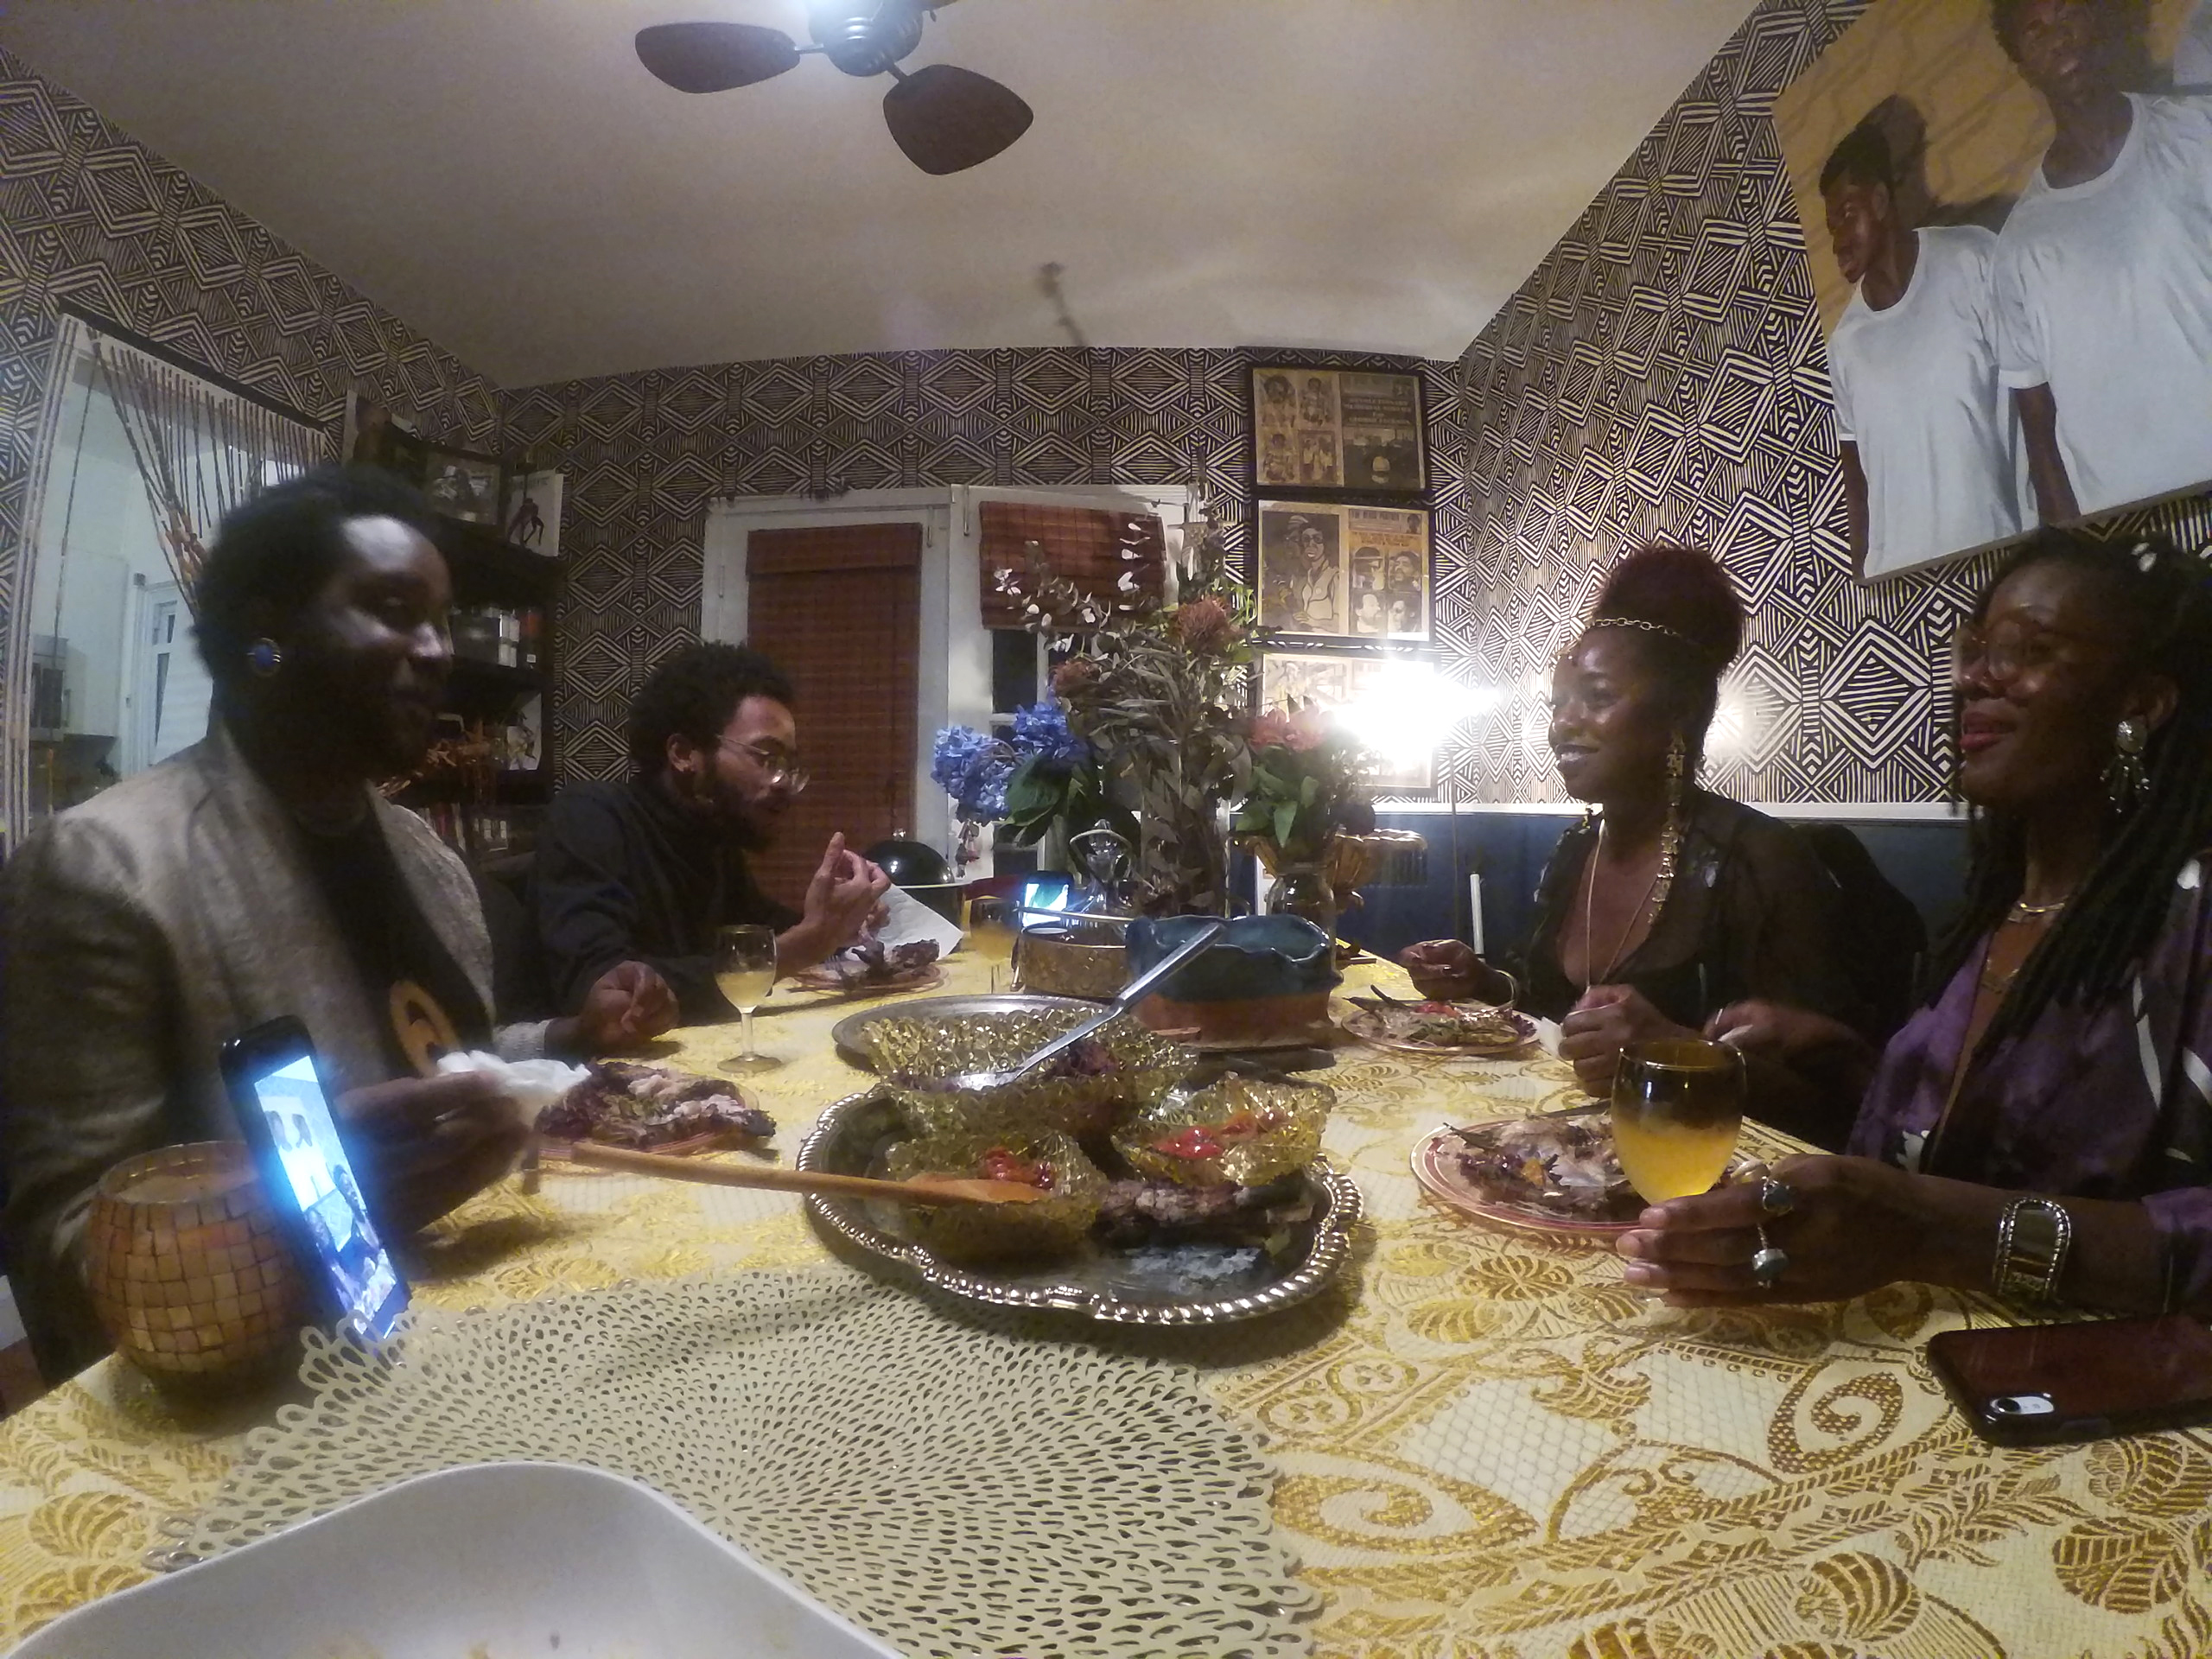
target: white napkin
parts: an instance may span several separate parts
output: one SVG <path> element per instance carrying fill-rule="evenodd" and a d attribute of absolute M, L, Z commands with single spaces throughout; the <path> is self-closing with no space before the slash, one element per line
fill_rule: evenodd
<path fill-rule="evenodd" d="M 483 1072 L 494 1077 L 525 1127 L 534 1126 L 540 1112 L 589 1075 L 585 1068 L 550 1058 L 511 1062 L 487 1052 L 448 1052 L 438 1060 L 437 1068 L 441 1073 Z"/>
<path fill-rule="evenodd" d="M 888 889 L 882 899 L 887 912 L 887 919 L 878 931 L 878 937 L 886 946 L 902 944 L 926 938 L 938 942 L 940 956 L 950 955 L 965 938 L 961 928 L 895 886 Z"/>

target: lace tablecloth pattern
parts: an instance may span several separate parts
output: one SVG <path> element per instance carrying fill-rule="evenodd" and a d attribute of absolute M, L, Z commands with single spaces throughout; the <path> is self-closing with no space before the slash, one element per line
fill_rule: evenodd
<path fill-rule="evenodd" d="M 1325 1604 L 1311 1632 L 1316 1654 L 1364 1659 L 1736 1659 L 1736 1656 L 1904 1659 L 2174 1659 L 2212 1650 L 2212 1436 L 2179 1433 L 2085 1447 L 1997 1451 L 1973 1439 L 1928 1372 L 1923 1350 L 1934 1332 L 2001 1317 L 1980 1299 L 1905 1286 L 1851 1304 L 1742 1313 L 1675 1313 L 1625 1291 L 1611 1256 L 1549 1237 L 1482 1229 L 1422 1197 L 1407 1166 L 1411 1145 L 1433 1126 L 1547 1110 L 1577 1099 L 1570 1072 L 1553 1060 L 1437 1061 L 1347 1046 L 1326 1076 L 1340 1103 L 1324 1145 L 1364 1191 L 1370 1221 L 1344 1284 L 1311 1305 L 1254 1325 L 1198 1333 L 1091 1332 L 1090 1341 L 1200 1365 L 1213 1396 L 1261 1430 L 1281 1476 L 1272 1505 L 1278 1532 Z M 162 1520 L 205 1505 L 240 1452 L 242 1424 L 181 1420 L 110 1361 L 0 1428 L 0 1637 L 18 1635 L 82 1600 L 142 1578 Z M 825 1248 L 791 1198 L 590 1174 L 554 1174 L 533 1197 L 505 1183 L 439 1224 L 409 1262 L 420 1303 L 448 1309 L 738 1269 L 819 1264 Z M 758 1024 L 763 1046 L 789 1064 L 745 1084 L 778 1118 L 786 1153 L 821 1108 L 866 1082 L 830 1049 L 828 1029 L 854 1005 L 795 997 Z M 686 1031 L 672 1058 L 703 1069 L 734 1049 L 734 1028 Z M 982 990 L 979 965 L 953 958 L 946 993 Z M 1752 1151 L 1786 1149 L 1752 1128 Z"/>

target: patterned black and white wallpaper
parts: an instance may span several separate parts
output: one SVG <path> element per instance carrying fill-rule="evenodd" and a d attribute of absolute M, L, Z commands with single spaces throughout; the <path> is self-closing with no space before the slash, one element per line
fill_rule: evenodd
<path fill-rule="evenodd" d="M 1470 454 L 1466 506 L 1473 528 L 1452 665 L 1463 677 L 1504 694 L 1497 711 L 1452 759 L 1468 798 L 1521 802 L 1564 798 L 1543 746 L 1541 687 L 1616 556 L 1647 539 L 1676 539 L 1713 550 L 1751 608 L 1746 651 L 1730 678 L 1713 746 L 1714 786 L 1751 801 L 1910 803 L 1942 799 L 1948 753 L 1939 686 L 1950 630 L 1993 562 L 1987 556 L 1861 587 L 1852 576 L 1825 352 L 1802 229 L 1770 114 L 1774 98 L 1865 10 L 1865 0 L 1764 0 L 1462 359 Z M 2135 518 L 2195 545 L 2212 535 L 2212 499 L 2202 497 Z"/>
<path fill-rule="evenodd" d="M 31 586 L 22 550 L 43 428 L 57 399 L 49 376 L 64 301 L 152 339 L 181 355 L 329 424 L 334 440 L 347 389 L 357 386 L 416 418 L 427 433 L 483 448 L 497 442 L 499 412 L 487 381 L 108 123 L 84 103 L 0 49 L 0 652 L 20 636 L 13 613 Z M 21 662 L 0 660 L 8 710 L 21 709 L 28 670 Z M 19 796 L 21 757 L 0 776 L 0 822 Z"/>
<path fill-rule="evenodd" d="M 565 777 L 618 776 L 626 761 L 623 732 L 629 697 L 653 664 L 699 627 L 705 507 L 715 498 L 939 486 L 1188 483 L 1198 468 L 1220 502 L 1233 548 L 1243 548 L 1242 501 L 1251 487 L 1252 452 L 1247 372 L 1255 355 L 1235 351 L 1050 348 L 814 357 L 638 373 L 518 391 L 502 396 L 506 451 L 567 473 L 561 544 L 569 579 L 561 622 L 556 754 Z M 1454 365 L 1391 358 L 1269 351 L 1262 360 L 1420 371 L 1425 380 L 1441 579 L 1435 606 L 1440 624 L 1465 627 L 1467 614 L 1459 583 L 1468 531 L 1459 487 L 1465 464 Z"/>

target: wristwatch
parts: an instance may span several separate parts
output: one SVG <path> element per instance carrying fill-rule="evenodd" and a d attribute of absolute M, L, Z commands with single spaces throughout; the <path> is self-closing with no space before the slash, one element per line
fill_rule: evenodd
<path fill-rule="evenodd" d="M 2000 1216 L 1992 1281 L 1997 1295 L 2010 1300 L 2055 1300 L 2070 1247 L 2073 1225 L 2070 1216 L 2062 1205 L 2040 1197 L 2024 1196 L 2011 1200 Z"/>

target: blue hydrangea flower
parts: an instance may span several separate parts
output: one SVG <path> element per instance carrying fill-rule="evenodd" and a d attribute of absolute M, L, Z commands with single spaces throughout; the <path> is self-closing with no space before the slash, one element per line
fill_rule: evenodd
<path fill-rule="evenodd" d="M 1045 762 L 1071 766 L 1084 764 L 1090 757 L 1090 745 L 1070 731 L 1065 709 L 1055 701 L 1046 700 L 1017 709 L 1013 715 L 1013 741 L 1017 750 L 1035 753 Z"/>
<path fill-rule="evenodd" d="M 931 777 L 957 803 L 962 818 L 980 822 L 990 822 L 1004 815 L 1006 786 L 1015 763 L 1004 745 L 986 734 L 969 728 L 956 726 L 940 729 L 933 742 Z"/>

